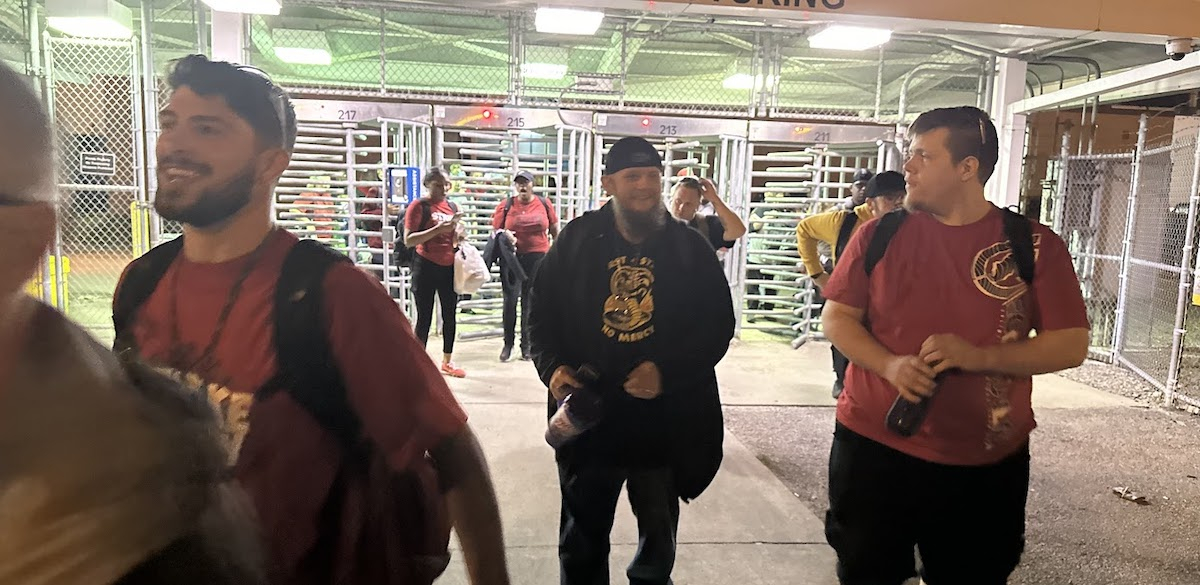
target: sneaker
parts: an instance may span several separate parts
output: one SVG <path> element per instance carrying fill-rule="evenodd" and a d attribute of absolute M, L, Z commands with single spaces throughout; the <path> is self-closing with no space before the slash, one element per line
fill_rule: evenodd
<path fill-rule="evenodd" d="M 523 361 L 530 361 L 531 359 L 531 355 L 528 349 L 522 349 L 520 359 Z"/>
<path fill-rule="evenodd" d="M 511 359 L 511 355 L 514 348 L 510 345 L 505 345 L 502 350 L 499 357 L 499 362 L 507 362 Z"/>
<path fill-rule="evenodd" d="M 441 364 L 441 372 L 446 375 L 456 378 L 465 378 L 466 374 L 464 370 L 449 362 Z"/>

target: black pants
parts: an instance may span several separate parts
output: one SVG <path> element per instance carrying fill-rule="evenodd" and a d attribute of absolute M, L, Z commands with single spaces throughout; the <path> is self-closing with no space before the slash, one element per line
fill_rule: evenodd
<path fill-rule="evenodd" d="M 630 503 L 638 522 L 639 544 L 634 558 L 627 570 L 627 576 L 631 585 L 670 585 L 675 556 L 680 502 L 669 469 L 629 470 L 587 465 L 573 465 L 569 469 L 560 462 L 559 471 L 562 499 L 559 552 L 561 585 L 610 585 L 609 570 L 610 535 L 622 484 L 627 484 Z"/>
<path fill-rule="evenodd" d="M 456 311 L 458 296 L 454 289 L 454 267 L 439 265 L 417 254 L 414 258 L 412 266 L 412 290 L 417 310 L 417 319 L 415 329 L 417 337 L 423 344 L 427 343 L 432 323 L 435 293 L 440 302 L 443 325 L 443 353 L 448 354 L 453 353 L 456 334 Z"/>
<path fill-rule="evenodd" d="M 838 423 L 830 456 L 829 483 L 830 508 L 826 518 L 826 538 L 838 555 L 837 574 L 842 585 L 899 585 L 916 575 L 914 547 L 919 551 L 923 567 L 921 575 L 928 585 L 1003 585 L 1019 563 L 1024 548 L 1025 512 L 1030 473 L 1030 459 L 1028 445 L 1001 462 L 989 466 L 965 467 L 941 465 L 913 458 L 857 434 Z"/>
<path fill-rule="evenodd" d="M 517 258 L 528 279 L 519 285 L 504 283 L 503 290 L 503 317 L 504 339 L 505 346 L 512 347 L 516 338 L 517 306 L 519 299 L 521 304 L 520 317 L 520 346 L 523 354 L 527 354 L 529 350 L 529 341 L 527 337 L 528 317 L 530 305 L 529 301 L 537 268 L 541 261 L 545 257 L 545 253 L 530 253 L 526 254 L 518 254 Z"/>

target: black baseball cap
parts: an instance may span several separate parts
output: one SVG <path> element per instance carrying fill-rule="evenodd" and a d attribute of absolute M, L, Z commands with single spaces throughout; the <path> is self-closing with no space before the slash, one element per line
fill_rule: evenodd
<path fill-rule="evenodd" d="M 534 181 L 534 177 L 532 173 L 525 170 L 521 170 L 514 174 L 512 181 L 514 183 L 519 180 L 524 180 L 531 183 Z"/>
<path fill-rule="evenodd" d="M 662 170 L 663 166 L 662 158 L 658 151 L 651 143 L 640 137 L 626 137 L 613 144 L 609 151 L 605 166 L 604 175 L 610 175 L 615 174 L 623 170 L 630 168 L 653 167 Z"/>
<path fill-rule="evenodd" d="M 863 168 L 856 171 L 853 177 L 853 183 L 867 182 L 871 180 L 876 174 L 868 169 Z"/>
<path fill-rule="evenodd" d="M 869 199 L 875 197 L 897 193 L 906 193 L 906 181 L 901 173 L 894 171 L 886 171 L 871 178 L 868 182 L 865 188 L 865 197 Z"/>

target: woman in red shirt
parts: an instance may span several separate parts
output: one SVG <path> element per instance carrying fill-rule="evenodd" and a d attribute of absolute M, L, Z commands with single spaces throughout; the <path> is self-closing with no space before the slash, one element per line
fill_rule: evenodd
<path fill-rule="evenodd" d="M 519 171 L 513 178 L 513 189 L 515 194 L 497 207 L 492 219 L 492 229 L 504 232 L 515 244 L 518 261 L 527 277 L 523 283 L 510 284 L 505 280 L 503 290 L 503 310 L 504 346 L 499 360 L 506 363 L 511 357 L 516 335 L 517 302 L 521 301 L 521 360 L 530 360 L 530 348 L 527 332 L 529 297 L 537 267 L 550 248 L 550 237 L 558 237 L 559 223 L 557 214 L 549 200 L 534 193 L 533 176 L 529 171 Z"/>
<path fill-rule="evenodd" d="M 440 301 L 443 324 L 443 360 L 440 370 L 445 374 L 459 378 L 465 377 L 465 371 L 453 364 L 452 357 L 456 333 L 456 312 L 458 296 L 454 288 L 454 257 L 457 246 L 465 237 L 465 232 L 460 223 L 463 214 L 445 196 L 451 184 L 444 170 L 435 167 L 427 172 L 423 182 L 428 194 L 409 205 L 405 217 L 404 243 L 410 248 L 415 247 L 416 251 L 412 266 L 412 290 L 418 313 L 415 332 L 423 344 L 427 343 L 431 326 L 435 293 Z"/>

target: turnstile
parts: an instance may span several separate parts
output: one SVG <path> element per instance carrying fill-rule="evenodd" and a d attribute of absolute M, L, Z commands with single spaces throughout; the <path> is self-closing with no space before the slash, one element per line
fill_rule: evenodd
<path fill-rule="evenodd" d="M 795 230 L 799 221 L 807 216 L 828 210 L 848 196 L 854 172 L 860 168 L 879 169 L 880 155 L 894 138 L 892 128 L 878 126 L 813 125 L 778 122 L 751 122 L 750 127 L 750 201 L 748 221 L 749 233 L 745 259 L 746 276 L 742 327 L 790 337 L 794 348 L 820 335 L 820 308 L 823 302 L 800 262 Z"/>
<path fill-rule="evenodd" d="M 465 106 L 438 106 L 434 108 L 437 163 L 449 172 L 452 186 L 449 196 L 464 214 L 463 223 L 467 230 L 468 242 L 482 250 L 493 233 L 492 218 L 495 211 L 512 194 L 511 181 L 515 171 L 524 170 L 534 175 L 534 192 L 552 201 L 561 220 L 566 221 L 590 209 L 588 173 L 592 142 L 591 113 L 520 108 Z M 460 299 L 459 337 L 463 339 L 494 337 L 502 334 L 502 292 L 498 268 L 493 268 L 493 279 L 468 299 Z"/>

